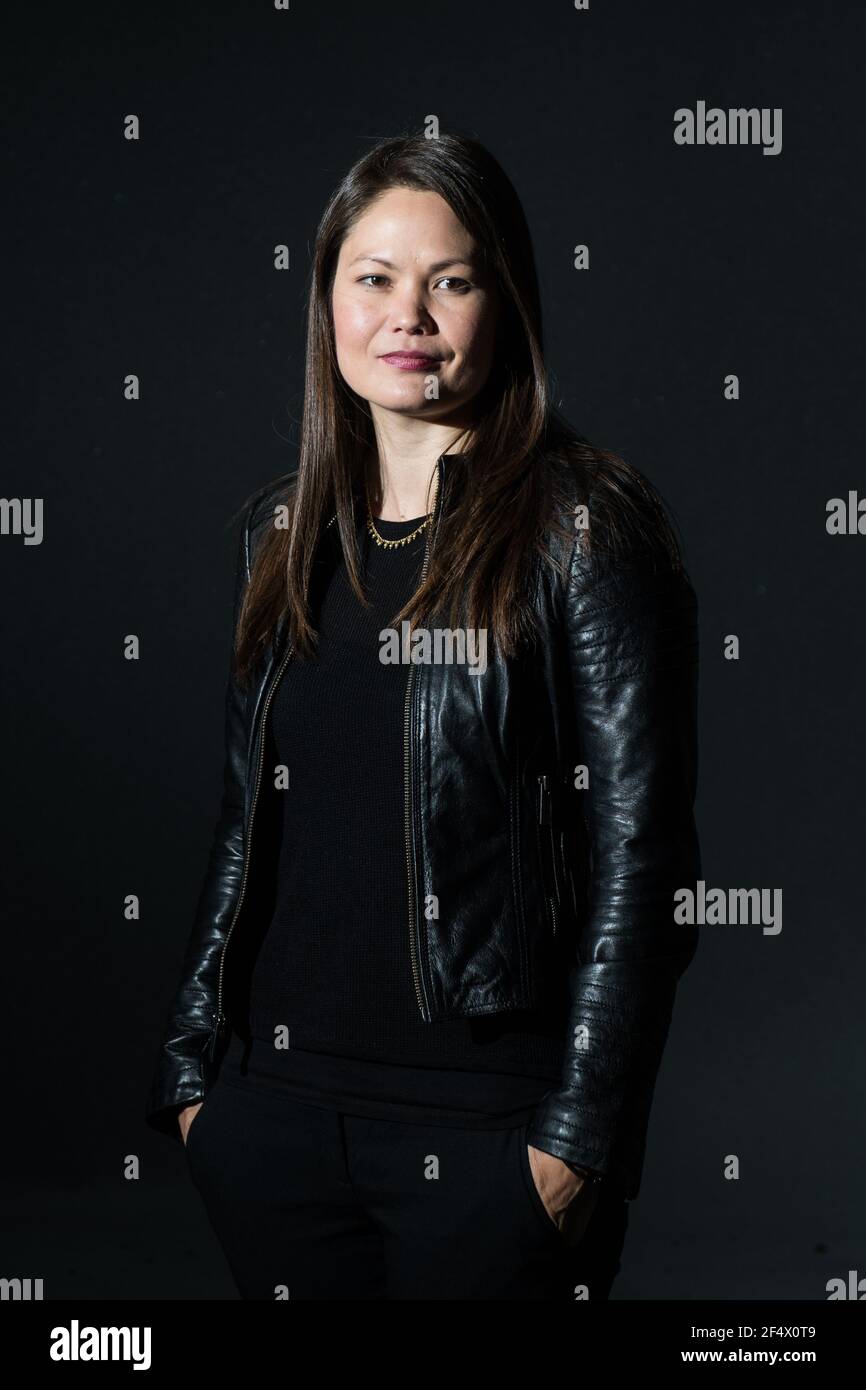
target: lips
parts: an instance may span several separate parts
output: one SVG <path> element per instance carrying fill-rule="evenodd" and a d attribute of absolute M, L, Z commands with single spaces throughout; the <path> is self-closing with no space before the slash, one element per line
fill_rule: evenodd
<path fill-rule="evenodd" d="M 412 370 L 429 369 L 441 362 L 440 358 L 414 352 L 398 352 L 383 355 L 380 360 L 403 370 Z"/>

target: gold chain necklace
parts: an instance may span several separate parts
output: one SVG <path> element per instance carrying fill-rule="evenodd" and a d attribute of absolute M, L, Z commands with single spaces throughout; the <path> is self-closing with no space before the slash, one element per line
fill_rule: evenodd
<path fill-rule="evenodd" d="M 429 523 L 431 514 L 412 532 L 405 536 L 397 539 L 389 539 L 381 536 L 375 526 L 370 509 L 368 504 L 367 511 L 367 529 L 377 544 L 383 548 L 394 548 L 406 545 L 416 537 Z"/>
<path fill-rule="evenodd" d="M 377 545 L 383 548 L 396 548 L 408 544 L 428 525 L 433 515 L 432 511 L 428 513 L 423 522 L 412 532 L 405 536 L 397 539 L 389 539 L 382 536 L 376 528 L 369 503 L 368 496 L 366 500 L 367 518 L 367 528 Z M 435 509 L 435 492 L 438 488 L 438 474 L 437 476 L 437 486 L 434 490 L 434 511 Z"/>

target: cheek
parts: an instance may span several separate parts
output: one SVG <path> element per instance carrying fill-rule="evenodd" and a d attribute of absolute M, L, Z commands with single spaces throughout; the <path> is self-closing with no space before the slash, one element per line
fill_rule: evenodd
<path fill-rule="evenodd" d="M 338 352 L 351 353 L 363 350 L 376 330 L 374 316 L 367 306 L 351 299 L 335 295 L 332 302 L 332 310 L 335 336 Z"/>
<path fill-rule="evenodd" d="M 462 316 L 454 322 L 451 328 L 450 343 L 458 355 L 458 369 L 461 376 L 474 376 L 479 373 L 486 373 L 492 359 L 495 341 L 495 321 L 489 313 L 479 312 Z"/>

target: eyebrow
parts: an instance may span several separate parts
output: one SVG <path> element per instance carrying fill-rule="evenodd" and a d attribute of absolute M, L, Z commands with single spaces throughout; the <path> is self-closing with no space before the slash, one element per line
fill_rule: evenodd
<path fill-rule="evenodd" d="M 472 269 L 475 264 L 472 260 L 461 258 L 451 258 L 433 264 L 429 269 L 429 273 L 434 273 L 450 266 L 461 265 Z M 390 269 L 396 268 L 390 261 L 382 257 L 372 255 L 362 254 L 353 259 L 348 265 L 353 266 L 360 261 L 370 261 L 381 264 Z"/>

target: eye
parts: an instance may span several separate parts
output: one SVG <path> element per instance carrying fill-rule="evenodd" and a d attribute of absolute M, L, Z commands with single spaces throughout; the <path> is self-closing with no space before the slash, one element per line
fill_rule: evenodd
<path fill-rule="evenodd" d="M 472 287 L 471 283 L 462 278 L 454 276 L 443 276 L 436 282 L 436 286 L 447 285 L 449 293 L 466 294 Z M 372 288 L 378 288 L 383 284 L 388 284 L 388 277 L 379 273 L 369 273 L 358 278 L 357 283 L 367 284 Z"/>

